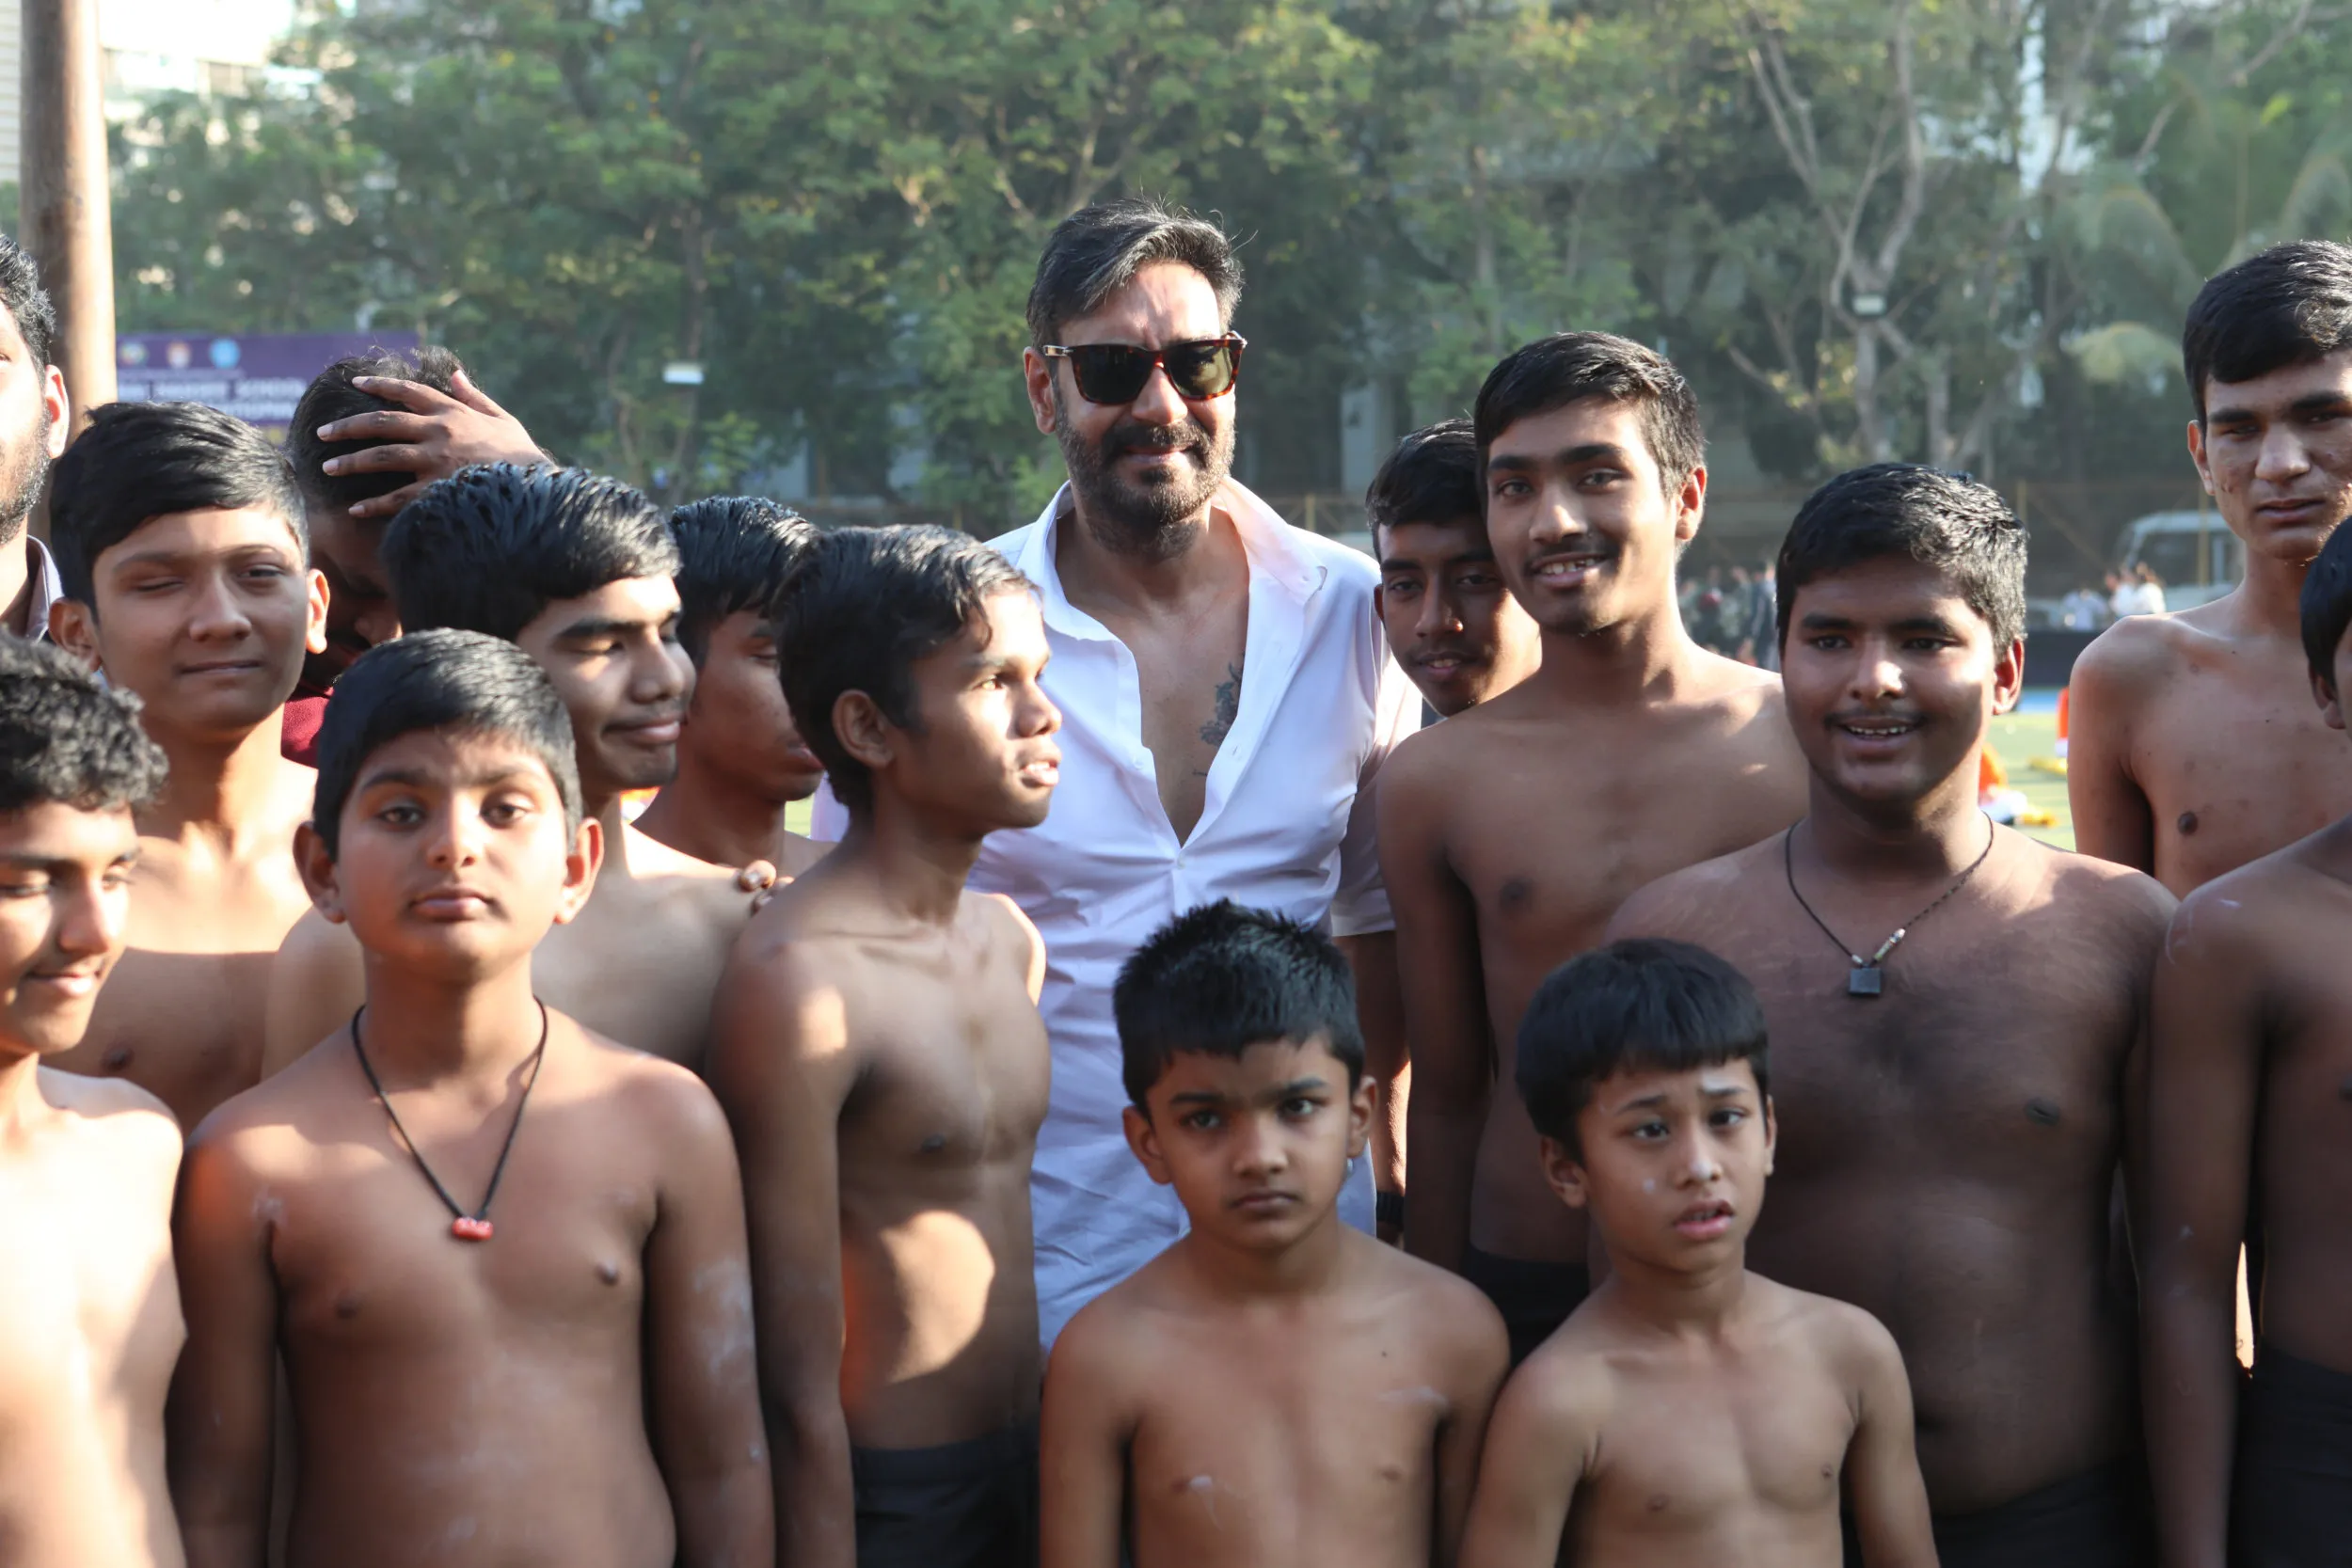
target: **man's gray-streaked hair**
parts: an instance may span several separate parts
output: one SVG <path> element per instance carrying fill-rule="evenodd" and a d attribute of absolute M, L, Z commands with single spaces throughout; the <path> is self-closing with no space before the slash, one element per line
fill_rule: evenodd
<path fill-rule="evenodd" d="M 1242 291 L 1243 274 L 1230 239 L 1215 223 L 1187 211 L 1136 198 L 1091 204 L 1067 217 L 1055 229 L 1042 252 L 1025 309 L 1032 345 L 1050 344 L 1068 322 L 1090 313 L 1149 264 L 1175 261 L 1194 269 L 1210 284 L 1217 298 L 1222 325 L 1229 326 Z"/>

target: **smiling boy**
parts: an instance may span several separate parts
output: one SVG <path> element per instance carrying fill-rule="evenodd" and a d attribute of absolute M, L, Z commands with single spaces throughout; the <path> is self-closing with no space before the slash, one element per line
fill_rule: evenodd
<path fill-rule="evenodd" d="M 1478 1283 L 1502 1308 L 1519 1357 L 1567 1316 L 1588 1286 L 1582 1217 L 1556 1201 L 1537 1166 L 1535 1134 L 1513 1085 L 1511 1061 L 1520 1011 L 1540 980 L 1567 957 L 1596 944 L 1622 898 L 1662 875 L 1758 841 L 1803 812 L 1802 763 L 1787 733 L 1776 679 L 1701 649 L 1682 627 L 1675 590 L 1676 560 L 1699 529 L 1708 483 L 1698 406 L 1681 374 L 1651 349 L 1604 333 L 1565 333 L 1526 345 L 1495 367 L 1473 410 L 1488 541 L 1503 580 L 1540 631 L 1541 667 L 1520 684 L 1401 746 L 1380 782 L 1380 862 L 1394 908 L 1412 1071 L 1406 1246 Z"/>
<path fill-rule="evenodd" d="M 409 635 L 365 654 L 338 681 L 320 736 L 319 786 L 302 866 L 322 911 L 352 930 L 365 955 L 365 991 L 345 1030 L 211 1116 L 191 1139 L 173 1235 L 190 1336 L 171 1394 L 171 1468 L 192 1568 L 254 1568 L 268 1546 L 276 1416 L 272 1371 L 282 1360 L 294 1465 L 285 1548 L 288 1568 L 374 1568 L 428 1561 L 464 1568 L 772 1568 L 769 1477 L 755 1397 L 746 1244 L 737 1168 L 720 1109 L 691 1073 L 594 1035 L 534 995 L 532 953 L 550 928 L 580 914 L 596 874 L 601 833 L 582 814 L 569 716 L 541 670 L 509 642 L 445 629 Z"/>
<path fill-rule="evenodd" d="M 1886 1329 L 1863 1310 L 1779 1285 L 1745 1269 L 1744 1243 L 1762 1206 L 1775 1144 L 1763 1011 L 1747 981 L 1714 955 L 1681 942 L 1633 940 L 1579 956 L 1549 976 L 1529 1004 L 1516 1062 L 1520 1092 L 1540 1132 L 1545 1174 L 1565 1203 L 1586 1211 L 1610 1263 L 1607 1280 L 1512 1377 L 1491 1423 L 1463 1558 L 1466 1568 L 1543 1568 L 1641 1562 L 1646 1568 L 1830 1568 L 1841 1560 L 1841 1493 L 1868 1568 L 1935 1564 L 1902 1359 Z"/>
<path fill-rule="evenodd" d="M 1471 421 L 1457 418 L 1407 435 L 1385 462 L 1366 494 L 1366 510 L 1382 575 L 1375 601 L 1391 651 L 1435 713 L 1449 719 L 1521 682 L 1542 657 L 1537 627 L 1503 583 L 1485 525 L 1478 449 Z"/>
<path fill-rule="evenodd" d="M 515 641 L 546 671 L 571 716 L 586 809 L 602 832 L 604 866 L 580 917 L 552 932 L 535 968 L 543 995 L 599 1032 L 674 1061 L 699 1067 L 707 1038 L 712 995 L 731 945 L 749 915 L 749 899 L 728 873 L 672 850 L 623 824 L 623 793 L 670 781 L 695 673 L 678 641 L 677 552 L 662 514 L 628 485 L 576 470 L 500 466 L 469 467 L 407 503 L 386 535 L 381 551 L 405 626 L 454 626 Z M 350 935 L 314 911 L 291 933 L 271 975 L 267 1060 L 273 1070 L 345 1024 L 363 983 L 358 950 Z"/>
<path fill-rule="evenodd" d="M 263 1000 L 274 952 L 308 906 L 290 851 L 312 788 L 312 771 L 280 756 L 280 715 L 309 653 L 324 647 L 324 579 L 308 566 L 302 506 L 285 461 L 252 426 L 199 404 L 101 405 L 55 470 L 51 537 L 67 594 L 51 609 L 53 638 L 142 702 L 141 722 L 170 761 L 164 791 L 138 812 L 143 851 L 135 876 L 127 951 L 78 1046 L 56 1064 L 72 1071 L 124 1076 L 160 1097 L 186 1127 L 261 1075 Z"/>
<path fill-rule="evenodd" d="M 1349 1165 L 1365 1148 L 1375 1106 L 1346 962 L 1327 938 L 1284 918 L 1219 901 L 1176 918 L 1135 952 L 1115 987 L 1133 1150 L 1155 1181 L 1173 1186 L 1190 1221 L 1189 1233 L 1074 1317 L 1054 1347 L 1043 1416 L 1043 1568 L 1198 1568 L 1318 1561 L 1369 1568 L 1448 1568 L 1454 1561 L 1488 1411 L 1506 1367 L 1507 1341 L 1496 1313 L 1471 1287 L 1343 1225 L 1335 1205 Z"/>
<path fill-rule="evenodd" d="M 178 1568 L 183 1557 L 164 1473 L 164 1400 L 183 1333 L 171 1265 L 168 1222 L 180 1132 L 159 1101 L 135 1085 L 53 1071 L 45 1063 L 79 1041 L 121 951 L 139 843 L 132 807 L 160 787 L 165 759 L 140 731 L 131 700 L 104 690 L 57 651 L 0 636 L 0 1555 L 14 1568 Z"/>
<path fill-rule="evenodd" d="M 1754 981 L 1772 1032 L 1778 1137 L 1773 1199 L 1750 1238 L 1749 1259 L 1771 1279 L 1860 1306 L 1885 1324 L 1902 1349 L 1917 1409 L 1919 1450 L 1944 1568 L 2136 1568 L 2147 1560 L 2148 1504 L 2135 1432 L 2136 1386 L 2129 1307 L 2110 1291 L 2111 1206 L 2125 1150 L 2127 1086 L 2138 1068 L 2149 979 L 2172 899 L 2148 877 L 1994 826 L 1978 807 L 1979 765 L 1991 716 L 2013 705 L 2023 678 L 2026 538 L 2014 515 L 1987 486 L 1937 469 L 1885 463 L 1839 475 L 1807 498 L 1777 558 L 1778 607 L 1788 720 L 1810 768 L 1811 810 L 1797 826 L 1749 849 L 1680 872 L 1629 898 L 1611 932 L 1704 942 Z"/>

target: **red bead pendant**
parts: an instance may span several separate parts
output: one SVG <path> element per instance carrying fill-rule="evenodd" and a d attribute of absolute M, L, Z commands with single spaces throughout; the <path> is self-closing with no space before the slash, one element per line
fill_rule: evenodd
<path fill-rule="evenodd" d="M 492 1238 L 494 1227 L 492 1222 L 486 1219 L 462 1215 L 453 1219 L 451 1226 L 452 1232 L 456 1238 L 470 1242 L 486 1242 Z"/>

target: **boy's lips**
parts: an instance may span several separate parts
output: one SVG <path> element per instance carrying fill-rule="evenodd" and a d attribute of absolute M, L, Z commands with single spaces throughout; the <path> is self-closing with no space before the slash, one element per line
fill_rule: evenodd
<path fill-rule="evenodd" d="M 1243 1213 L 1260 1217 L 1285 1212 L 1299 1202 L 1296 1195 L 1278 1190 L 1269 1189 L 1248 1193 L 1233 1200 L 1231 1207 Z"/>
<path fill-rule="evenodd" d="M 435 890 L 419 896 L 411 903 L 414 910 L 431 918 L 445 920 L 461 920 L 474 918 L 488 911 L 493 902 L 485 893 L 467 887 L 460 886 Z"/>
<path fill-rule="evenodd" d="M 619 723 L 610 726 L 610 731 L 627 742 L 646 747 L 660 747 L 676 744 L 683 729 L 679 718 L 673 716 L 662 719 Z"/>
<path fill-rule="evenodd" d="M 1687 1238 L 1701 1241 L 1717 1239 L 1729 1231 L 1735 1211 L 1728 1202 L 1712 1202 L 1692 1206 L 1684 1211 L 1676 1223 L 1676 1229 Z"/>
<path fill-rule="evenodd" d="M 23 979 L 51 988 L 62 996 L 77 999 L 93 995 L 104 978 L 104 972 L 101 967 L 43 973 L 27 973 Z"/>

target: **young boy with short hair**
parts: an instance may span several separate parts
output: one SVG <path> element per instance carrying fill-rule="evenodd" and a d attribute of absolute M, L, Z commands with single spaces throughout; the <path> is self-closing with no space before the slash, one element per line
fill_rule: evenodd
<path fill-rule="evenodd" d="M 1449 719 L 1518 684 L 1537 669 L 1542 656 L 1539 628 L 1507 588 L 1486 532 L 1480 452 L 1471 421 L 1456 418 L 1410 433 L 1385 461 L 1366 493 L 1366 510 L 1381 576 L 1374 599 L 1391 652 L 1435 713 Z"/>
<path fill-rule="evenodd" d="M 191 1139 L 174 1232 L 189 1336 L 170 1401 L 172 1478 L 192 1568 L 250 1568 L 263 1560 L 271 1511 L 275 1365 L 286 1368 L 294 1479 L 285 1551 L 289 1568 L 543 1563 L 576 1568 L 771 1568 L 773 1546 L 766 1453 L 755 1401 L 746 1245 L 737 1167 L 720 1109 L 691 1073 L 596 1036 L 534 995 L 532 953 L 551 927 L 579 914 L 596 874 L 600 835 L 583 817 L 568 715 L 542 671 L 509 642 L 446 629 L 411 635 L 370 651 L 339 679 L 321 735 L 319 789 L 302 867 L 323 911 L 352 929 L 366 956 L 363 1005 L 343 1031 L 213 1115 Z"/>
<path fill-rule="evenodd" d="M 1046 1381 L 1043 1424 L 1043 1568 L 1136 1568 L 1316 1560 L 1378 1568 L 1453 1564 L 1472 1490 L 1486 1419 L 1506 1369 L 1507 1342 L 1500 1316 L 1474 1287 L 1346 1227 L 1335 1210 L 1350 1164 L 1364 1150 L 1375 1108 L 1346 961 L 1327 937 L 1278 915 L 1220 901 L 1171 920 L 1130 957 L 1113 993 L 1130 1105 L 1123 1116 L 1130 1146 L 1155 1181 L 1173 1186 L 1191 1224 L 1185 1236 L 1074 1317 L 1055 1346 Z"/>
<path fill-rule="evenodd" d="M 789 571 L 818 537 L 814 527 L 784 506 L 757 497 L 723 497 L 677 507 L 670 519 L 681 561 L 675 578 L 681 605 L 677 639 L 696 668 L 695 685 L 678 743 L 677 772 L 633 824 L 644 834 L 695 859 L 728 867 L 767 861 L 784 877 L 799 877 L 830 848 L 785 827 L 787 807 L 816 793 L 824 767 L 795 729 L 778 675 L 776 635 L 767 607 Z"/>
<path fill-rule="evenodd" d="M 1058 774 L 1058 712 L 1038 684 L 1049 652 L 1035 590 L 999 553 L 971 537 L 940 528 L 842 529 L 814 543 L 773 603 L 789 705 L 851 814 L 849 834 L 814 871 L 777 894 L 742 938 L 721 987 L 710 1073 L 739 1139 L 754 1242 L 762 1383 L 774 1441 L 778 1516 L 790 1522 L 798 1568 L 1014 1568 L 1036 1560 L 1039 1331 L 1028 1181 L 1050 1079 L 1050 1051 L 1036 1004 L 1046 958 L 1037 932 L 1009 899 L 964 888 L 986 836 L 1043 821 Z"/>
<path fill-rule="evenodd" d="M 80 1040 L 100 990 L 123 949 L 132 868 L 140 847 L 132 808 L 162 785 L 165 758 L 140 730 L 131 700 L 102 689 L 57 650 L 0 636 L 0 1556 L 13 1568 L 178 1568 L 182 1552 L 165 1480 L 163 1404 L 183 1334 L 167 1231 L 181 1135 L 162 1103 L 135 1085 L 55 1071 L 44 1064 Z"/>
<path fill-rule="evenodd" d="M 751 911 L 738 879 L 624 826 L 621 800 L 627 790 L 660 785 L 675 776 L 679 731 L 695 674 L 678 641 L 677 551 L 663 514 L 628 484 L 583 471 L 494 465 L 466 468 L 406 505 L 387 533 L 381 551 L 404 623 L 412 630 L 441 626 L 483 633 L 517 644 L 547 673 L 570 714 L 585 809 L 602 832 L 603 865 L 580 918 L 553 931 L 536 962 L 541 992 L 601 1034 L 692 1067 L 702 1063 L 716 982 Z M 361 990 L 360 953 L 349 935 L 314 911 L 294 927 L 271 971 L 266 1066 L 273 1069 L 344 1026 Z"/>
<path fill-rule="evenodd" d="M 278 947 L 309 906 L 290 850 L 308 809 L 314 775 L 280 755 L 281 714 L 307 656 L 324 646 L 326 588 L 309 562 L 303 507 L 285 461 L 253 426 L 198 403 L 103 404 L 55 468 L 51 537 L 67 595 L 51 608 L 54 640 L 142 702 L 140 722 L 170 760 L 163 791 L 138 812 L 143 848 L 133 882 L 128 951 L 99 1002 L 84 1042 L 56 1064 L 72 1071 L 125 1076 L 164 1100 L 186 1128 L 260 1077 L 265 982 Z"/>
<path fill-rule="evenodd" d="M 1763 1199 L 1775 1141 L 1763 1008 L 1742 975 L 1713 954 L 1679 942 L 1631 940 L 1565 962 L 1536 990 L 1521 1026 L 1515 1071 L 1538 1133 L 1545 1176 L 1565 1203 L 1585 1212 L 1609 1260 L 1609 1276 L 1514 1376 L 1494 1412 L 1463 1558 L 1466 1568 L 1629 1563 L 1833 1568 L 1841 1561 L 1841 1490 L 1867 1568 L 1936 1563 L 1902 1358 L 1887 1330 L 1862 1309 L 1780 1286 L 1745 1269 L 1745 1241 Z"/>

